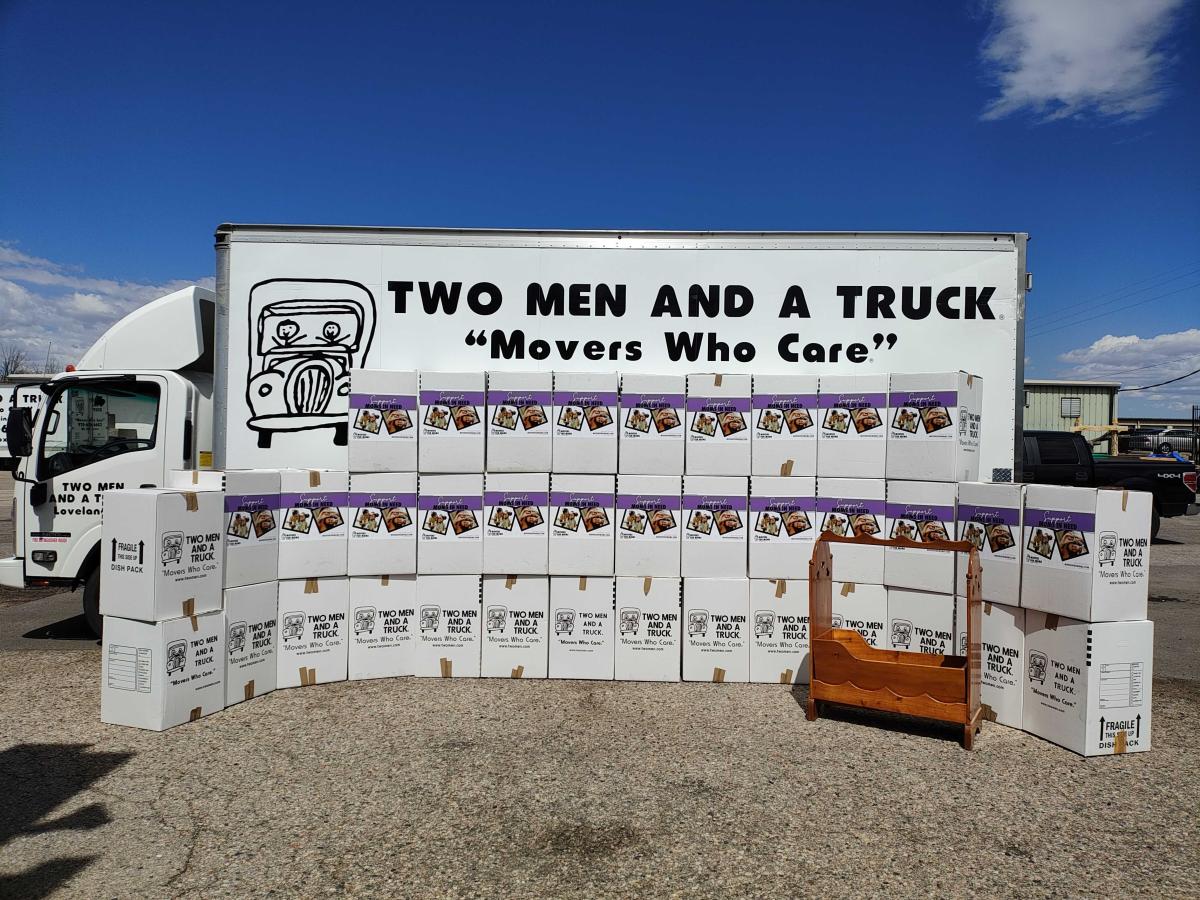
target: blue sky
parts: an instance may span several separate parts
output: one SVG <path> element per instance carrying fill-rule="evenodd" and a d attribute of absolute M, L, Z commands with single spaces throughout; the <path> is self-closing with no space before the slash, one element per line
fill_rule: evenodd
<path fill-rule="evenodd" d="M 0 12 L 0 342 L 21 338 L 42 355 L 50 339 L 69 362 L 115 317 L 173 284 L 212 278 L 214 226 L 224 221 L 596 228 L 1021 230 L 1033 235 L 1027 377 L 1118 375 L 1128 385 L 1147 384 L 1200 366 L 1200 14 L 1183 0 L 1001 0 L 961 4 L 688 3 L 580 4 L 77 3 L 8 1 Z M 1163 410 L 1200 401 L 1199 376 L 1166 390 L 1122 397 L 1122 411 Z"/>

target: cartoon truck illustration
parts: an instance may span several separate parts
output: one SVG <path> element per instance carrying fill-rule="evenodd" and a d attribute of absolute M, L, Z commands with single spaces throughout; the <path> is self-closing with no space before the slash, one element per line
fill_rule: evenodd
<path fill-rule="evenodd" d="M 298 639 L 302 638 L 304 632 L 305 616 L 304 612 L 291 612 L 284 615 L 282 621 L 282 637 L 285 643 L 290 639 Z"/>
<path fill-rule="evenodd" d="M 709 611 L 696 609 L 689 612 L 688 617 L 688 636 L 706 636 L 709 619 Z"/>
<path fill-rule="evenodd" d="M 1111 566 L 1115 566 L 1117 561 L 1118 551 L 1117 545 L 1118 541 L 1117 533 L 1112 531 L 1100 532 L 1099 539 L 1098 562 L 1100 567 Z"/>
<path fill-rule="evenodd" d="M 496 631 L 504 632 L 507 618 L 507 609 L 503 606 L 498 605 L 496 606 L 490 606 L 487 611 L 486 629 L 488 633 Z"/>
<path fill-rule="evenodd" d="M 840 628 L 844 627 L 844 620 L 842 616 L 834 613 L 831 617 L 831 628 Z"/>
<path fill-rule="evenodd" d="M 247 633 L 247 622 L 241 621 L 230 625 L 228 633 L 228 654 L 244 652 Z"/>
<path fill-rule="evenodd" d="M 167 646 L 166 665 L 166 673 L 169 677 L 172 673 L 183 671 L 186 665 L 187 653 L 187 642 L 182 640 L 172 642 Z"/>
<path fill-rule="evenodd" d="M 434 605 L 422 606 L 420 612 L 420 631 L 423 632 L 432 630 L 436 631 L 439 625 L 440 617 L 440 607 Z"/>
<path fill-rule="evenodd" d="M 1028 666 L 1028 676 L 1030 681 L 1036 681 L 1044 685 L 1047 672 L 1048 660 L 1046 654 L 1039 651 L 1033 651 L 1029 653 Z"/>
<path fill-rule="evenodd" d="M 756 638 L 772 638 L 776 619 L 774 611 L 756 611 L 754 621 L 754 633 Z"/>
<path fill-rule="evenodd" d="M 907 649 L 911 646 L 913 624 L 910 620 L 899 618 L 891 619 L 891 642 L 893 650 L 901 648 Z"/>
<path fill-rule="evenodd" d="M 365 606 L 354 609 L 354 632 L 356 635 L 365 632 L 369 634 L 373 633 L 377 618 L 377 610 L 373 607 Z"/>
<path fill-rule="evenodd" d="M 172 531 L 163 533 L 161 544 L 161 561 L 163 566 L 177 565 L 182 561 L 184 536 L 182 531 Z"/>
<path fill-rule="evenodd" d="M 619 634 L 632 634 L 637 635 L 639 631 L 641 616 L 640 610 L 636 608 L 622 608 L 619 614 Z"/>
<path fill-rule="evenodd" d="M 576 611 L 568 609 L 558 609 L 555 614 L 555 634 L 558 635 L 564 634 L 568 636 L 572 636 L 576 620 Z"/>

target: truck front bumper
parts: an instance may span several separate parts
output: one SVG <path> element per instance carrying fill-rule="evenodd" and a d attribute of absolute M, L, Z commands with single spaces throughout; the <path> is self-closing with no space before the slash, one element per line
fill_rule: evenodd
<path fill-rule="evenodd" d="M 22 588 L 26 587 L 24 572 L 24 559 L 16 557 L 0 558 L 0 585 L 15 588 Z"/>

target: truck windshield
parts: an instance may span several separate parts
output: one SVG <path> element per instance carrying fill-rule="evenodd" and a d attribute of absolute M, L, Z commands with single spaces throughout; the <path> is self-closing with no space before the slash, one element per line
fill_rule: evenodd
<path fill-rule="evenodd" d="M 155 446 L 160 391 L 158 385 L 147 382 L 131 382 L 118 385 L 100 382 L 84 382 L 65 387 L 49 399 L 45 407 L 46 415 L 39 470 L 44 478 L 60 475 L 101 460 L 129 452 L 151 449 Z"/>

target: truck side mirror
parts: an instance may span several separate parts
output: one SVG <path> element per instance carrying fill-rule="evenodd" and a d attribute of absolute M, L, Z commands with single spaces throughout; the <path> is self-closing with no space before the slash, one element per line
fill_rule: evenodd
<path fill-rule="evenodd" d="M 47 482 L 35 482 L 30 488 L 28 496 L 29 502 L 32 507 L 36 508 L 45 504 L 49 498 Z"/>
<path fill-rule="evenodd" d="M 33 417 L 32 410 L 28 407 L 13 407 L 7 419 L 5 429 L 5 435 L 8 452 L 13 459 L 29 457 L 32 453 L 33 435 Z"/>

